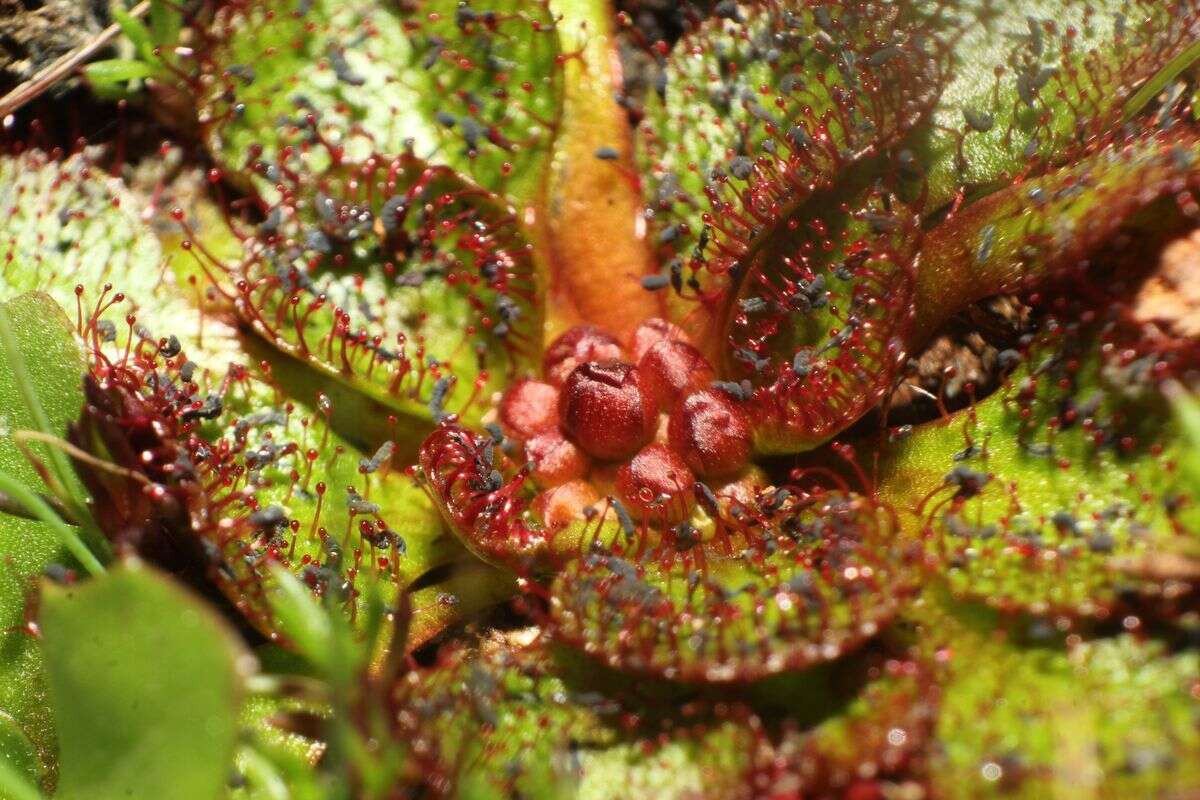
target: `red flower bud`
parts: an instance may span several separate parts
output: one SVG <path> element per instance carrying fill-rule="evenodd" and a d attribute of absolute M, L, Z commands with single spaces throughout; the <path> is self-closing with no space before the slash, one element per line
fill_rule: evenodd
<path fill-rule="evenodd" d="M 558 405 L 558 389 L 550 384 L 530 379 L 518 380 L 503 396 L 499 408 L 499 421 L 505 434 L 521 441 L 527 441 L 537 435 L 557 429 L 559 412 Z"/>
<path fill-rule="evenodd" d="M 686 463 L 700 475 L 725 475 L 738 470 L 748 462 L 751 450 L 751 432 L 749 419 L 744 409 L 724 393 L 710 390 L 701 390 L 685 397 L 676 406 L 670 417 L 668 428 L 668 439 L 672 448 L 681 454 Z"/>
<path fill-rule="evenodd" d="M 657 410 L 669 410 L 681 396 L 709 386 L 715 377 L 715 373 L 711 365 L 702 353 L 691 345 L 681 341 L 664 339 L 653 345 L 639 361 L 638 368 L 642 375 L 646 390 Z"/>
<path fill-rule="evenodd" d="M 527 458 L 534 463 L 533 478 L 543 487 L 551 487 L 584 477 L 587 473 L 589 464 L 587 455 L 555 429 L 535 436 L 525 443 L 525 450 Z"/>
<path fill-rule="evenodd" d="M 587 362 L 574 369 L 566 381 L 560 401 L 561 425 L 566 434 L 587 453 L 602 460 L 620 460 L 630 457 L 651 439 L 655 428 L 656 412 L 645 392 L 640 374 L 632 364 L 618 362 L 610 363 Z"/>
<path fill-rule="evenodd" d="M 547 347 L 543 359 L 543 374 L 546 380 L 557 386 L 561 386 L 572 371 L 581 364 L 589 361 L 602 362 L 616 361 L 623 358 L 622 348 L 616 339 L 596 326 L 585 325 L 572 328 L 557 338 Z"/>
<path fill-rule="evenodd" d="M 583 518 L 583 511 L 586 507 L 595 505 L 600 499 L 595 489 L 586 480 L 573 480 L 540 493 L 533 501 L 532 509 L 548 529 L 555 530 L 564 527 L 573 521 Z"/>
<path fill-rule="evenodd" d="M 632 335 L 630 349 L 633 355 L 634 360 L 639 362 L 652 347 L 662 341 L 672 341 L 687 342 L 688 338 L 683 329 L 676 325 L 660 318 L 652 318 L 641 323 Z"/>
<path fill-rule="evenodd" d="M 633 459 L 618 470 L 616 484 L 617 494 L 636 518 L 644 515 L 650 520 L 670 524 L 678 523 L 690 515 L 694 500 L 693 487 L 696 478 L 681 457 L 669 448 L 653 442 L 640 451 Z"/>

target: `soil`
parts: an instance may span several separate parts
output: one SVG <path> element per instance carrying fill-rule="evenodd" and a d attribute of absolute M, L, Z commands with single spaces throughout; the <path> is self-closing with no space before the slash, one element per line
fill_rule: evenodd
<path fill-rule="evenodd" d="M 633 26 L 645 40 L 652 43 L 660 40 L 673 44 L 687 28 L 707 16 L 708 10 L 713 4 L 707 0 L 620 0 L 616 4 L 618 10 L 627 14 Z"/>
<path fill-rule="evenodd" d="M 998 387 L 1003 377 L 999 362 L 1000 351 L 1017 347 L 1020 337 L 1030 328 L 1030 308 L 1013 296 L 1004 295 L 988 299 L 963 311 L 909 363 L 906 377 L 891 397 L 889 422 L 893 424 L 913 424 L 940 416 L 941 410 L 954 411 L 988 395 Z"/>
<path fill-rule="evenodd" d="M 712 4 L 709 0 L 618 0 L 615 5 L 619 13 L 623 15 L 617 35 L 624 80 L 624 89 L 620 99 L 629 113 L 632 124 L 637 125 L 641 119 L 643 98 L 662 81 L 662 60 L 652 52 L 652 46 L 659 41 L 671 46 L 689 29 L 705 19 Z"/>
<path fill-rule="evenodd" d="M 92 39 L 109 24 L 108 7 L 106 0 L 0 0 L 0 94 L 6 93 L 18 84 L 31 78 L 43 68 L 64 54 Z M 69 89 L 72 81 L 66 81 L 51 91 L 60 93 Z"/>
<path fill-rule="evenodd" d="M 1200 337 L 1200 282 L 1196 279 L 1200 271 L 1200 230 L 1171 242 L 1162 250 L 1156 271 L 1146 280 L 1134 301 L 1133 316 L 1136 321 L 1157 326 L 1163 334 L 1186 339 Z"/>

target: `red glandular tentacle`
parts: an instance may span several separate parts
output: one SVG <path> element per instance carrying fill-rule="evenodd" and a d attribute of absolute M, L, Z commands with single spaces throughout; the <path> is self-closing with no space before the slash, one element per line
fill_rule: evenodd
<path fill-rule="evenodd" d="M 859 419 L 888 393 L 908 355 L 914 315 L 917 253 L 922 236 L 916 218 L 898 210 L 886 216 L 876 214 L 874 200 L 856 218 L 867 227 L 859 239 L 844 245 L 827 240 L 816 247 L 802 246 L 794 258 L 783 258 L 757 281 L 762 310 L 735 316 L 730 344 L 759 358 L 759 372 L 749 377 L 754 385 L 751 416 L 756 446 L 762 452 L 796 452 L 820 445 Z M 823 262 L 828 250 L 840 247 L 842 258 Z M 804 339 L 812 325 L 825 325 L 812 339 Z"/>
<path fill-rule="evenodd" d="M 489 436 L 474 433 L 448 420 L 430 434 L 421 447 L 419 461 L 426 488 L 455 533 L 469 549 L 487 560 L 526 572 L 548 543 L 548 532 L 530 524 L 526 516 L 528 501 L 526 486 L 527 473 L 523 470 L 504 475 L 507 459 Z"/>

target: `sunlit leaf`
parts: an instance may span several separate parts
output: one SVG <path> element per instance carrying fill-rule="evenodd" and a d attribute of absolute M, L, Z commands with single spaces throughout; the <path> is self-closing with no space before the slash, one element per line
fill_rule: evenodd
<path fill-rule="evenodd" d="M 927 563 L 959 596 L 1038 613 L 1106 614 L 1126 594 L 1143 594 L 1167 600 L 1186 593 L 1200 574 L 1195 566 L 1197 521 L 1193 490 L 1175 466 L 1186 453 L 1158 384 L 1177 368 L 1186 373 L 1188 358 L 1154 353 L 1155 343 L 1121 323 L 1121 307 L 1108 306 L 1106 323 L 1051 318 L 1025 355 L 1026 362 L 995 395 L 948 419 L 923 426 L 889 448 L 880 470 L 882 494 L 906 512 L 901 519 L 926 537 Z M 1162 358 L 1159 380 L 1148 372 Z"/>
<path fill-rule="evenodd" d="M 1171 224 L 1182 214 L 1192 214 L 1188 194 L 1200 186 L 1200 145 L 1192 132 L 1151 133 L 1115 143 L 1067 167 L 996 192 L 970 206 L 932 230 L 925 238 L 916 289 L 915 339 L 920 342 L 962 307 L 993 294 L 1032 289 L 1083 265 L 1125 230 L 1148 237 L 1161 235 L 1154 225 Z"/>
<path fill-rule="evenodd" d="M 351 2 L 273 0 L 264 4 L 232 4 L 220 10 L 202 32 L 205 42 L 199 75 L 194 76 L 198 122 L 213 154 L 229 171 L 238 171 L 261 160 L 274 165 L 286 148 L 317 140 L 329 143 L 347 158 L 360 162 L 373 153 L 399 154 L 410 140 L 416 153 L 498 188 L 503 184 L 513 197 L 529 199 L 539 190 L 561 101 L 553 20 L 543 2 L 520 3 L 504 0 L 462 5 L 441 0 L 422 0 L 396 8 L 367 0 Z M 304 158 L 302 169 L 321 170 L 330 163 L 319 150 Z"/>
<path fill-rule="evenodd" d="M 0 300 L 28 291 L 45 291 L 65 310 L 81 334 L 89 327 L 92 346 L 112 354 L 122 352 L 127 342 L 145 340 L 154 346 L 174 335 L 186 345 L 189 357 L 206 369 L 223 370 L 235 345 L 229 326 L 200 312 L 194 288 L 185 288 L 169 265 L 172 260 L 184 260 L 181 252 L 166 253 L 137 196 L 125 184 L 83 153 L 59 160 L 42 151 L 31 148 L 16 156 L 0 157 L 0 251 L 9 261 L 0 277 Z"/>
<path fill-rule="evenodd" d="M 894 542 L 896 531 L 888 509 L 856 496 L 832 495 L 807 501 L 788 501 L 786 491 L 770 492 L 755 506 L 734 512 L 744 531 L 722 525 L 706 535 L 696 528 L 676 528 L 661 546 L 649 546 L 640 535 L 609 547 L 598 543 L 562 569 L 551 588 L 552 634 L 612 668 L 676 680 L 717 683 L 744 682 L 833 660 L 861 646 L 884 627 L 904 601 L 909 581 L 904 542 Z M 684 534 L 709 539 L 704 545 Z"/>
<path fill-rule="evenodd" d="M 822 444 L 875 404 L 884 392 L 903 346 L 918 236 L 912 211 L 893 206 L 887 192 L 870 187 L 897 177 L 875 162 L 925 117 L 935 101 L 945 57 L 923 32 L 924 14 L 913 5 L 872 3 L 780 3 L 738 6 L 736 12 L 717 15 L 678 43 L 666 66 L 665 97 L 652 100 L 639 133 L 652 221 L 675 298 L 670 299 L 674 320 L 693 330 L 696 340 L 721 351 L 725 372 L 750 379 L 756 388 L 756 447 L 765 452 L 795 452 Z"/>
<path fill-rule="evenodd" d="M 931 773 L 935 791 L 948 798 L 1161 797 L 1190 790 L 1197 782 L 1196 756 L 1200 743 L 1195 724 L 1196 703 L 1193 690 L 1200 676 L 1200 665 L 1194 652 L 1169 653 L 1157 642 L 1143 642 L 1128 635 L 1082 644 L 1066 650 L 1012 647 L 976 639 L 960 642 L 952 657 L 949 680 L 943 690 Z"/>
<path fill-rule="evenodd" d="M 928 168 L 928 201 L 934 209 L 951 201 L 960 186 L 972 191 L 998 188 L 1006 179 L 1060 165 L 1083 154 L 1118 130 L 1134 93 L 1191 45 L 1200 10 L 1193 1 L 1162 3 L 1145 0 L 1036 0 L 1018 3 L 969 0 L 955 4 L 958 18 L 943 33 L 953 57 L 949 82 L 942 92 L 928 130 L 916 139 L 919 158 Z"/>
<path fill-rule="evenodd" d="M 533 250 L 512 210 L 495 196 L 441 167 L 432 167 L 408 154 L 287 182 L 288 195 L 259 229 L 259 239 L 248 241 L 242 260 L 218 270 L 215 282 L 235 313 L 265 341 L 327 380 L 344 384 L 397 415 L 412 439 L 401 443 L 409 450 L 445 414 L 453 413 L 468 421 L 479 420 L 489 395 L 541 350 Z"/>

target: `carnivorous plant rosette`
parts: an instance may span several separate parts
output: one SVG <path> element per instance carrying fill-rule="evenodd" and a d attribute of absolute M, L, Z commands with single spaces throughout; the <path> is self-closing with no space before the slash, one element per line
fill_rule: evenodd
<path fill-rule="evenodd" d="M 566 797 L 740 798 L 1183 797 L 1200 789 L 1200 654 L 1197 650 L 1200 510 L 1200 132 L 1197 107 L 1200 6 L 1195 0 L 795 0 L 670 4 L 592 0 L 224 0 L 117 12 L 128 56 L 89 64 L 85 91 L 137 120 L 85 147 L 22 117 L 0 163 L 0 403 L 16 410 L 0 436 L 0 538 L 16 578 L 3 597 L 17 645 L 0 659 L 0 790 L 14 797 Z M 159 681 L 151 653 L 171 651 L 175 683 Z"/>

